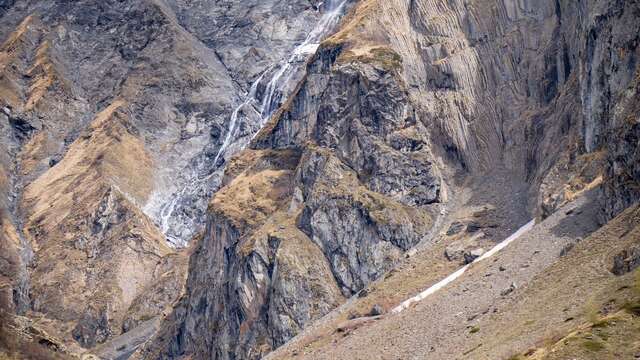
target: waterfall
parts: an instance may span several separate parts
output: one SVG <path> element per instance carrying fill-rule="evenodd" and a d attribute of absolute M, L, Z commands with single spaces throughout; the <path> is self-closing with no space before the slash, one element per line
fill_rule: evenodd
<path fill-rule="evenodd" d="M 325 12 L 315 26 L 302 43 L 296 46 L 288 57 L 266 69 L 252 84 L 249 90 L 232 112 L 224 139 L 217 151 L 212 163 L 216 169 L 204 177 L 195 174 L 180 188 L 167 196 L 157 195 L 145 205 L 144 211 L 157 222 L 160 229 L 170 242 L 178 246 L 186 245 L 202 219 L 193 219 L 199 216 L 204 217 L 204 209 L 197 209 L 206 205 L 208 198 L 218 185 L 224 163 L 230 155 L 244 148 L 266 123 L 286 98 L 294 83 L 298 81 L 297 75 L 302 71 L 307 59 L 318 50 L 320 42 L 336 27 L 348 0 L 328 0 L 318 6 Z M 250 127 L 249 133 L 241 131 L 242 125 Z M 246 122 L 249 113 L 254 120 Z M 257 90 L 264 86 L 262 94 Z M 200 197 L 207 197 L 203 201 Z"/>
<path fill-rule="evenodd" d="M 345 7 L 347 0 L 340 1 L 339 4 L 337 0 L 329 0 L 325 6 L 326 12 L 319 21 L 315 28 L 310 32 L 304 41 L 295 48 L 289 58 L 279 64 L 279 68 L 273 75 L 267 84 L 264 97 L 259 108 L 254 110 L 260 114 L 260 121 L 259 128 L 262 128 L 269 119 L 275 110 L 279 108 L 285 94 L 285 90 L 295 74 L 300 69 L 299 66 L 311 55 L 315 53 L 319 46 L 319 42 L 336 26 Z M 224 141 L 215 158 L 214 163 L 218 161 L 225 153 L 235 135 L 237 128 L 238 115 L 241 109 L 249 105 L 257 104 L 259 100 L 256 95 L 258 86 L 264 78 L 264 75 L 271 69 L 268 69 L 252 84 L 251 89 L 246 98 L 234 111 L 231 116 L 229 129 Z M 253 135 L 258 134 L 256 130 Z"/>
<path fill-rule="evenodd" d="M 233 140 L 237 133 L 238 123 L 237 125 L 239 114 L 242 108 L 252 104 L 256 101 L 256 97 L 257 89 L 269 68 L 263 74 L 259 76 L 257 80 L 252 84 L 249 92 L 247 97 L 242 104 L 237 107 L 232 113 L 229 124 L 229 129 L 222 144 L 219 149 L 213 163 L 216 165 L 220 157 L 228 147 Z M 262 116 L 262 111 L 260 113 Z"/>

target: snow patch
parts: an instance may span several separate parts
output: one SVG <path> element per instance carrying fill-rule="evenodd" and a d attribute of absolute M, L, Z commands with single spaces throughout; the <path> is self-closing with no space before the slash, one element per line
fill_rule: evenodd
<path fill-rule="evenodd" d="M 463 275 L 472 264 L 486 259 L 496 254 L 529 230 L 535 225 L 535 219 L 524 225 L 506 239 L 478 258 L 471 263 L 466 265 L 432 286 L 415 296 L 406 300 L 396 307 L 392 309 L 392 313 L 399 313 L 406 309 L 413 304 L 422 300 L 436 292 Z"/>

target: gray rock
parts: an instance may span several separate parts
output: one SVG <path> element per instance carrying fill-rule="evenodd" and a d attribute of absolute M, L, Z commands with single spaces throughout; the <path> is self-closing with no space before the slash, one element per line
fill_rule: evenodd
<path fill-rule="evenodd" d="M 477 248 L 470 251 L 466 251 L 464 254 L 464 260 L 465 264 L 467 264 L 471 263 L 481 256 L 485 253 L 485 250 L 481 248 Z"/>
<path fill-rule="evenodd" d="M 252 141 L 250 151 L 284 152 L 293 149 L 299 158 L 286 170 L 267 161 L 261 167 L 290 173 L 285 184 L 299 190 L 289 214 L 296 222 L 285 227 L 246 226 L 254 217 L 234 218 L 227 211 L 207 210 L 208 200 L 221 183 L 221 169 L 262 125 L 255 115 L 257 103 L 240 107 L 229 150 L 221 157 L 216 156 L 231 130 L 230 116 L 259 74 L 279 71 L 269 66 L 291 51 L 319 17 L 320 0 L 219 2 L 211 0 L 109 1 L 11 1 L 1 6 L 0 35 L 6 40 L 28 14 L 38 15 L 26 29 L 2 77 L 20 102 L 30 97 L 31 80 L 42 75 L 39 69 L 31 73 L 38 47 L 46 40 L 57 79 L 32 110 L 3 103 L 0 118 L 0 169 L 8 174 L 8 189 L 0 189 L 2 210 L 19 208 L 20 186 L 34 180 L 65 154 L 70 143 L 83 136 L 88 122 L 115 98 L 127 99 L 128 131 L 143 140 L 156 165 L 152 196 L 141 206 L 175 245 L 183 245 L 200 229 L 205 231 L 193 254 L 187 292 L 167 321 L 159 357 L 192 355 L 196 358 L 258 358 L 298 333 L 303 327 L 341 303 L 343 295 L 352 295 L 392 268 L 407 250 L 429 237 L 434 203 L 446 201 L 444 182 L 451 184 L 453 192 L 464 189 L 455 183 L 483 181 L 492 187 L 496 169 L 508 169 L 505 178 L 523 187 L 522 195 L 507 194 L 512 203 L 500 205 L 520 216 L 527 213 L 528 196 L 537 197 L 552 168 L 571 168 L 561 161 L 604 152 L 603 218 L 609 219 L 640 198 L 640 176 L 637 61 L 639 57 L 637 1 L 501 1 L 493 7 L 470 6 L 463 0 L 451 0 L 436 8 L 431 1 L 389 2 L 390 11 L 373 12 L 371 20 L 344 29 L 355 32 L 322 44 L 318 51 L 283 91 L 293 95 Z M 110 238 L 104 235 L 123 216 L 95 206 L 88 221 L 96 236 L 72 234 L 73 246 L 98 260 Z M 21 269 L 0 270 L 21 273 L 14 289 L 23 310 L 31 303 L 42 311 L 42 300 L 56 297 L 29 292 L 26 254 L 8 259 Z M 78 340 L 88 346 L 108 336 L 108 321 L 95 314 L 75 330 Z M 48 141 L 30 168 L 13 163 L 30 139 L 44 133 Z M 476 245 L 459 244 L 446 250 L 447 258 L 468 262 L 482 255 Z M 491 212 L 473 219 L 469 232 L 497 226 Z M 614 272 L 637 266 L 635 251 L 618 257 Z M 541 205 L 543 214 L 552 213 L 565 199 L 552 196 Z M 548 181 L 550 195 L 563 189 L 571 174 L 556 182 Z M 292 198 L 288 191 L 273 185 L 264 191 Z M 267 84 L 263 81 L 254 88 L 259 99 L 264 99 Z M 291 239 L 298 241 L 299 250 L 288 248 Z M 132 222 L 145 216 L 128 212 Z M 21 219 L 9 217 L 9 222 L 21 225 Z M 272 229 L 295 233 L 274 235 Z M 133 316 L 126 320 L 133 326 L 139 319 Z M 152 305 L 138 298 L 142 309 Z"/>
<path fill-rule="evenodd" d="M 506 296 L 508 295 L 517 289 L 517 287 L 515 283 L 512 283 L 509 287 L 501 291 L 501 296 Z"/>
<path fill-rule="evenodd" d="M 466 248 L 462 242 L 458 241 L 456 241 L 450 245 L 445 248 L 445 257 L 450 261 L 462 261 L 464 258 L 465 248 Z"/>
<path fill-rule="evenodd" d="M 632 271 L 639 267 L 640 267 L 640 246 L 633 246 L 628 249 L 624 250 L 620 253 L 614 256 L 613 261 L 613 266 L 611 270 L 613 274 L 618 275 L 623 275 Z"/>
<path fill-rule="evenodd" d="M 481 224 L 477 222 L 473 221 L 467 225 L 466 231 L 469 233 L 474 233 L 483 228 Z"/>
<path fill-rule="evenodd" d="M 384 310 L 379 304 L 375 304 L 371 309 L 368 314 L 368 316 L 378 316 L 384 314 Z"/>
<path fill-rule="evenodd" d="M 446 233 L 447 236 L 451 236 L 460 233 L 465 227 L 466 226 L 462 223 L 457 221 L 452 223 Z"/>
<path fill-rule="evenodd" d="M 93 310 L 85 313 L 81 320 L 77 324 L 72 331 L 73 338 L 82 346 L 86 348 L 90 348 L 107 340 L 107 338 L 111 335 L 111 331 L 108 322 L 107 312 L 103 310 Z"/>

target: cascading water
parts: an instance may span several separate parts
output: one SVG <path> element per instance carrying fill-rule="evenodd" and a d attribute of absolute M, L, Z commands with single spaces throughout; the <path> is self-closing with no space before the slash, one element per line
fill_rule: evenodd
<path fill-rule="evenodd" d="M 218 161 L 220 157 L 224 155 L 232 140 L 236 135 L 239 111 L 249 105 L 260 115 L 259 130 L 269 119 L 275 110 L 279 108 L 286 94 L 286 90 L 303 64 L 310 55 L 315 53 L 319 46 L 319 42 L 335 27 L 343 11 L 347 1 L 330 0 L 326 2 L 326 12 L 315 27 L 301 44 L 294 49 L 290 57 L 279 65 L 267 84 L 261 104 L 259 108 L 254 107 L 259 101 L 256 90 L 265 76 L 271 69 L 267 69 L 254 83 L 247 97 L 241 105 L 236 108 L 232 115 L 228 132 L 224 142 L 215 158 L 214 162 Z M 252 136 L 258 133 L 254 131 Z"/>
<path fill-rule="evenodd" d="M 336 27 L 348 0 L 329 0 L 319 6 L 323 9 L 324 13 L 314 28 L 300 44 L 294 49 L 289 57 L 265 70 L 252 84 L 248 93 L 231 114 L 227 132 L 213 159 L 215 170 L 204 176 L 196 174 L 187 181 L 185 186 L 175 191 L 168 197 L 155 196 L 144 208 L 146 214 L 155 220 L 169 242 L 177 246 L 185 246 L 202 224 L 208 199 L 219 185 L 223 166 L 230 155 L 244 148 L 265 124 L 286 98 L 299 80 L 306 61 L 318 49 L 320 41 Z M 199 161 L 212 161 L 207 158 Z"/>

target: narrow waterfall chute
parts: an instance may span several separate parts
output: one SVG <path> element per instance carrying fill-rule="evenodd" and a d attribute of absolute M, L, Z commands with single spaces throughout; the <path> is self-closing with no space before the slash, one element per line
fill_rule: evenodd
<path fill-rule="evenodd" d="M 327 0 L 318 8 L 325 12 L 303 42 L 297 45 L 287 57 L 264 70 L 252 84 L 249 90 L 232 112 L 224 138 L 213 158 L 213 169 L 205 175 L 192 173 L 182 185 L 170 190 L 170 195 L 158 191 L 144 207 L 145 213 L 155 220 L 162 232 L 172 244 L 180 246 L 185 245 L 189 239 L 174 227 L 185 228 L 185 224 L 193 226 L 195 220 L 188 221 L 193 215 L 193 202 L 199 202 L 200 197 L 210 195 L 217 185 L 210 185 L 213 177 L 219 175 L 224 163 L 228 156 L 244 148 L 266 123 L 286 98 L 293 87 L 292 83 L 299 80 L 298 73 L 302 71 L 307 59 L 317 51 L 321 42 L 337 25 L 348 0 Z M 248 116 L 252 117 L 252 121 L 246 122 Z"/>

